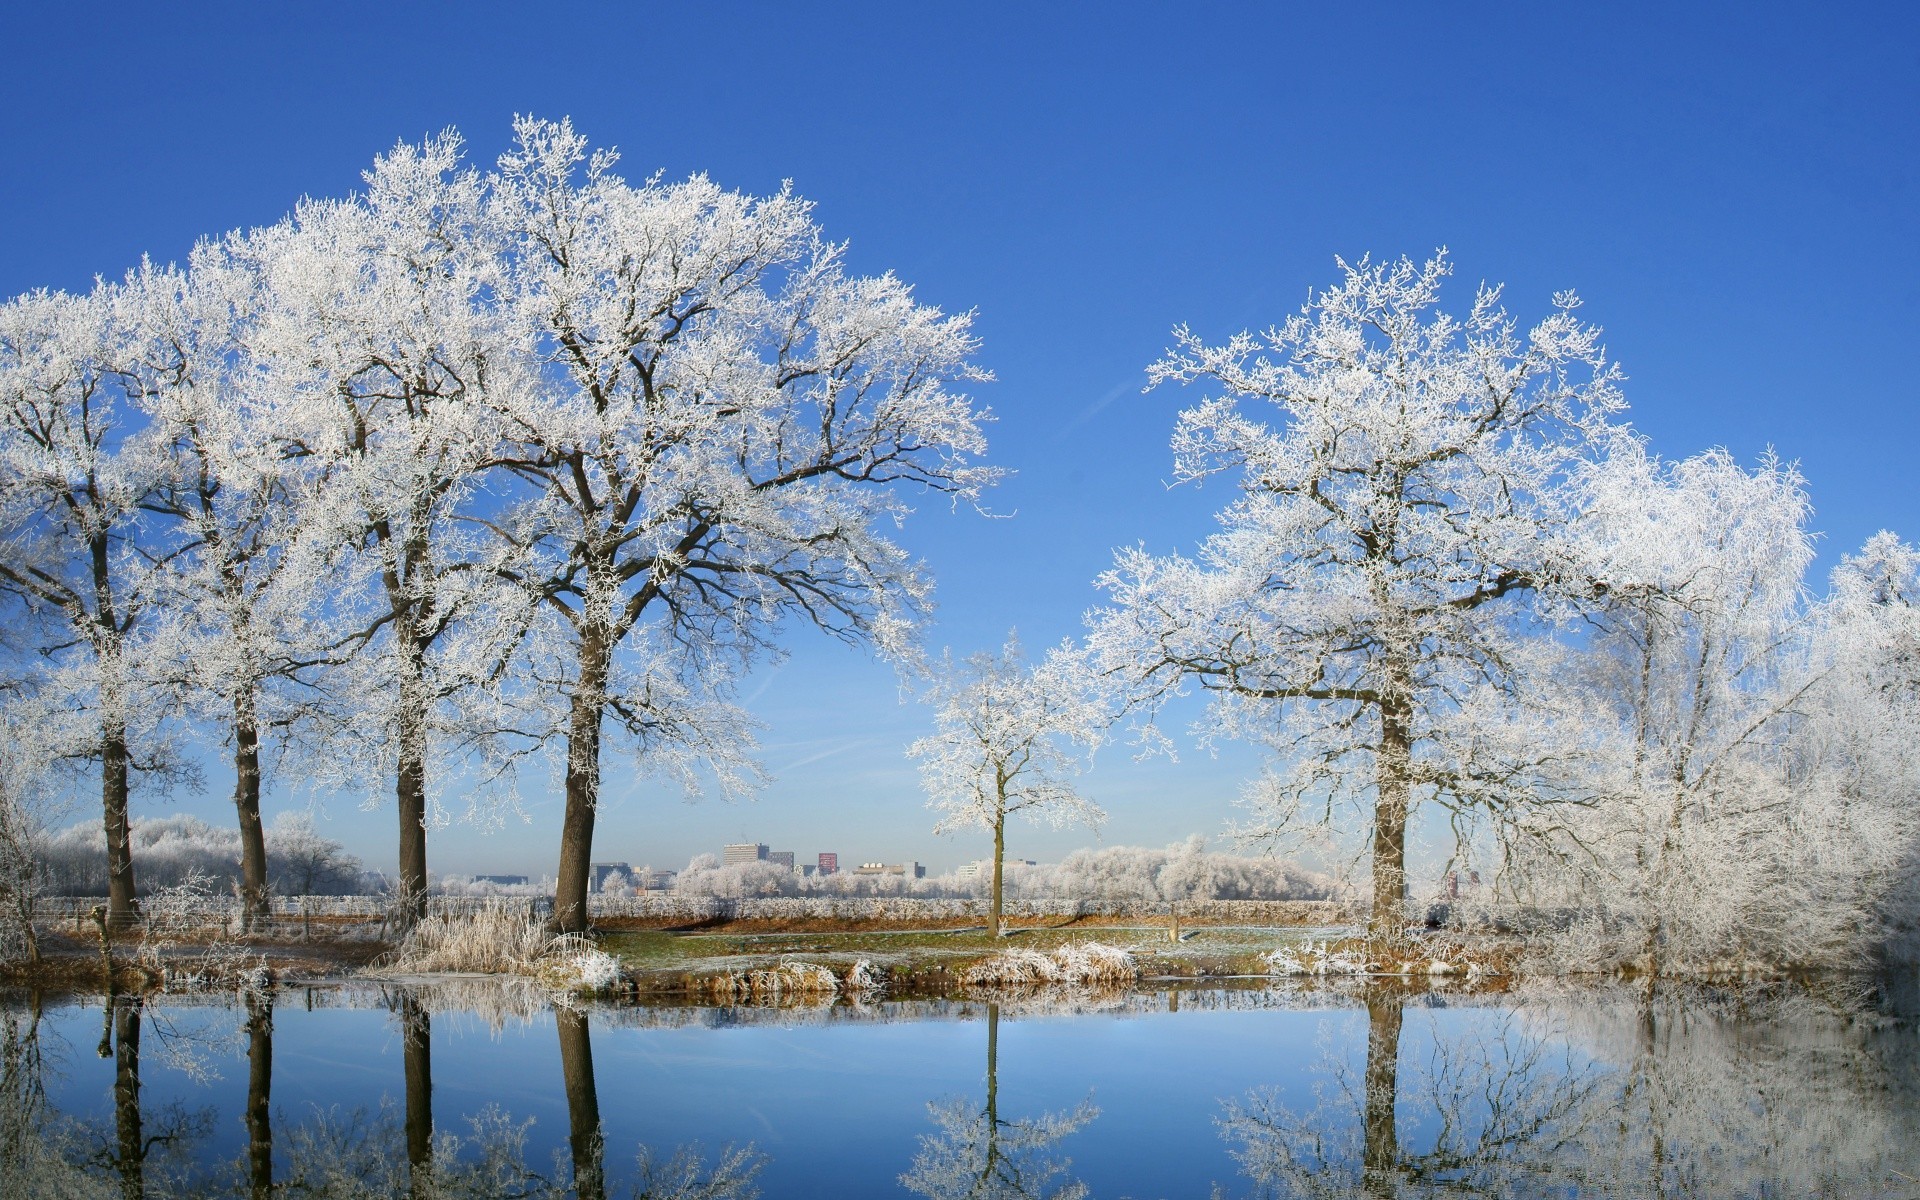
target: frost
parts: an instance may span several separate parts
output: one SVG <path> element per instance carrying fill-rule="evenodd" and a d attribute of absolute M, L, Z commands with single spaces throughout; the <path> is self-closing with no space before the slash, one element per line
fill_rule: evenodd
<path fill-rule="evenodd" d="M 1068 942 L 1048 952 L 1024 948 L 1005 951 L 968 968 L 961 977 L 967 985 L 991 987 L 1025 987 L 1063 984 L 1082 985 L 1105 985 L 1133 983 L 1138 977 L 1138 969 L 1129 951 L 1102 943 L 1090 942 Z"/>

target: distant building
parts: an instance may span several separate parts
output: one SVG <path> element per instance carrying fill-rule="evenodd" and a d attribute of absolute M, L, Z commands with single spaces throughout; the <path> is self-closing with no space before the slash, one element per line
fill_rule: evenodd
<path fill-rule="evenodd" d="M 852 869 L 851 874 L 872 876 L 879 875 L 894 875 L 918 879 L 925 877 L 926 867 L 916 861 L 900 864 L 888 864 L 879 862 L 863 863 Z"/>
<path fill-rule="evenodd" d="M 734 865 L 767 860 L 769 853 L 768 845 L 757 843 L 723 845 L 723 865 Z"/>
<path fill-rule="evenodd" d="M 823 876 L 835 874 L 838 870 L 838 863 L 837 852 L 821 852 L 818 856 L 818 873 Z"/>
<path fill-rule="evenodd" d="M 794 869 L 795 861 L 795 855 L 793 851 L 771 851 L 765 855 L 766 861 L 780 865 L 790 871 Z"/>
<path fill-rule="evenodd" d="M 991 878 L 992 860 L 981 860 L 975 862 L 961 865 L 955 872 L 957 880 L 966 881 L 978 878 Z M 1021 866 L 1030 867 L 1038 865 L 1035 860 L 1017 859 L 1009 858 L 1002 861 L 1005 866 Z"/>
<path fill-rule="evenodd" d="M 813 864 L 800 864 L 799 871 L 803 878 L 814 878 L 818 872 L 818 868 Z"/>
<path fill-rule="evenodd" d="M 632 878 L 633 870 L 628 862 L 600 862 L 590 864 L 590 890 L 596 892 L 603 891 L 609 877 L 619 874 Z"/>
<path fill-rule="evenodd" d="M 529 881 L 529 876 L 522 874 L 482 874 L 474 877 L 476 883 L 486 883 L 504 886 L 513 886 L 526 885 Z"/>
<path fill-rule="evenodd" d="M 646 890 L 655 891 L 671 890 L 676 876 L 674 871 L 662 869 L 644 869 L 637 878 L 637 882 Z"/>

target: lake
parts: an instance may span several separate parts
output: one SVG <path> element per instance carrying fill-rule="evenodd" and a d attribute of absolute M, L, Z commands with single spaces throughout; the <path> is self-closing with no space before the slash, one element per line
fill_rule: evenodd
<path fill-rule="evenodd" d="M 1265 984 L 975 1000 L 841 1002 L 812 1008 L 553 1007 L 538 991 L 512 983 L 459 979 L 418 987 L 296 987 L 264 996 L 4 998 L 0 1048 L 0 1181 L 7 1196 L 378 1196 L 921 1197 L 1920 1196 L 1920 1036 L 1913 976 L 1821 984 L 1661 990 L 1531 986 L 1507 994 L 1412 990 L 1384 982 L 1333 990 Z"/>

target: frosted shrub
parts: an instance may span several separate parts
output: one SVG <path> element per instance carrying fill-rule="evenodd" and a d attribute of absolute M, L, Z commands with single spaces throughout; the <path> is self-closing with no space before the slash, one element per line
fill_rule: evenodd
<path fill-rule="evenodd" d="M 866 959 L 861 959 L 848 971 L 844 981 L 848 991 L 870 995 L 876 994 L 885 990 L 886 982 L 884 975 L 879 969 L 875 968 Z"/>
<path fill-rule="evenodd" d="M 1138 969 L 1129 951 L 1097 942 L 1076 942 L 1061 946 L 1049 952 L 1030 949 L 1013 949 L 996 955 L 967 969 L 962 980 L 972 986 L 1003 987 L 1041 986 L 1063 984 L 1089 985 L 1133 983 L 1138 977 Z"/>
<path fill-rule="evenodd" d="M 534 976 L 541 985 L 555 991 L 591 995 L 599 995 L 615 990 L 622 978 L 618 960 L 579 935 L 562 935 L 551 940 L 543 956 L 534 966 Z"/>
<path fill-rule="evenodd" d="M 1331 941 L 1310 941 L 1280 948 L 1267 955 L 1268 974 L 1283 976 L 1309 975 L 1314 976 L 1339 976 L 1366 975 L 1374 969 L 1363 950 L 1349 947 L 1337 948 Z"/>
<path fill-rule="evenodd" d="M 722 999 L 776 1001 L 786 998 L 831 998 L 840 994 L 841 980 L 831 969 L 817 964 L 790 960 L 773 967 L 730 973 L 715 980 L 708 986 Z"/>
<path fill-rule="evenodd" d="M 161 977 L 163 984 L 192 988 L 232 984 L 257 988 L 272 977 L 262 958 L 227 937 L 230 910 L 224 898 L 215 894 L 207 877 L 191 869 L 181 884 L 154 892 L 143 901 L 144 933 L 139 957 L 144 967 Z"/>

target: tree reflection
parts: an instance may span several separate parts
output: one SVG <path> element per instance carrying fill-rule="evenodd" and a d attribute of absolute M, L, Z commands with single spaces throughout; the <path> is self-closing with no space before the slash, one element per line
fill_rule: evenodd
<path fill-rule="evenodd" d="M 910 1170 L 899 1178 L 905 1187 L 931 1200 L 1082 1200 L 1088 1188 L 1068 1175 L 1071 1160 L 1049 1156 L 1054 1144 L 1091 1122 L 1100 1112 L 1088 1099 L 1070 1111 L 1011 1121 L 1000 1117 L 997 1074 L 999 1005 L 987 1004 L 987 1063 L 985 1105 L 977 1110 L 963 1097 L 927 1106 L 939 1133 L 923 1136 Z"/>
<path fill-rule="evenodd" d="M 597 1094 L 588 1017 L 584 1011 L 561 1005 L 554 1012 L 568 1112 L 571 1171 L 556 1176 L 529 1163 L 528 1134 L 534 1123 L 491 1106 L 465 1118 L 463 1131 L 435 1127 L 432 1110 L 431 1014 L 421 995 L 409 989 L 395 993 L 390 1001 L 402 1027 L 405 1093 L 398 1111 L 389 1103 L 376 1113 L 317 1110 L 309 1122 L 286 1129 L 287 1173 L 275 1195 L 314 1200 L 372 1200 L 403 1195 L 415 1200 L 565 1200 L 604 1200 L 612 1194 L 605 1171 L 605 1143 Z M 726 1147 L 709 1162 L 694 1146 L 683 1146 L 663 1156 L 644 1146 L 637 1148 L 632 1185 L 619 1194 L 639 1200 L 753 1200 L 765 1158 L 751 1148 Z"/>
<path fill-rule="evenodd" d="M 1344 1064 L 1331 1067 L 1334 1086 L 1323 1090 L 1320 1107 L 1303 1115 L 1288 1109 L 1274 1089 L 1260 1089 L 1225 1105 L 1221 1125 L 1234 1157 L 1261 1196 L 1343 1197 L 1512 1196 L 1548 1183 L 1579 1151 L 1579 1141 L 1597 1114 L 1589 1103 L 1599 1090 L 1598 1074 L 1547 1038 L 1528 1033 L 1510 1012 L 1488 1027 L 1479 1022 L 1446 1037 L 1436 1028 L 1431 1055 L 1408 1074 L 1402 1071 L 1402 1035 L 1408 996 L 1387 985 L 1376 985 L 1365 995 L 1368 1034 L 1364 1072 L 1356 1085 Z"/>
<path fill-rule="evenodd" d="M 193 1147 L 213 1131 L 211 1110 L 186 1108 L 177 1102 L 166 1106 L 149 1119 L 142 1106 L 142 1038 L 147 1016 L 144 997 L 110 994 L 105 1000 L 106 1033 L 100 1050 L 114 1062 L 112 1134 L 98 1138 L 91 1160 L 115 1176 L 121 1200 L 145 1200 L 157 1180 L 159 1194 L 173 1194 L 177 1189 L 174 1174 L 184 1179 L 194 1173 Z M 174 1047 L 162 1046 L 176 1065 L 193 1072 L 201 1067 L 193 1037 L 177 1037 Z M 155 1169 L 160 1166 L 171 1166 L 173 1171 Z"/>
<path fill-rule="evenodd" d="M 45 1053 L 41 1038 L 42 1007 L 37 993 L 27 997 L 22 1005 L 0 1011 L 0 1194 L 9 1197 L 43 1196 L 78 1197 L 101 1193 L 104 1189 L 65 1159 L 54 1132 L 59 1116 L 48 1106 Z"/>
<path fill-rule="evenodd" d="M 249 1200 L 273 1200 L 273 1151 L 270 1115 L 272 1062 L 273 1002 L 271 996 L 250 990 L 244 996 L 248 1050 L 248 1091 L 244 1118 L 248 1136 L 248 1172 Z"/>
<path fill-rule="evenodd" d="M 575 1189 L 579 1200 L 605 1200 L 604 1141 L 596 1088 L 587 1014 L 573 1007 L 559 1006 L 554 1010 L 569 1116 L 569 1140 L 572 1156 Z"/>
<path fill-rule="evenodd" d="M 405 1125 L 409 1186 L 409 1196 L 421 1200 L 429 1194 L 428 1183 L 432 1178 L 433 1138 L 430 1014 L 411 991 L 401 991 L 396 998 L 395 1009 L 400 1021 L 402 1035 Z"/>
<path fill-rule="evenodd" d="M 1368 1042 L 1360 1077 L 1343 1057 L 1328 1063 L 1318 1106 L 1303 1113 L 1287 1108 L 1277 1090 L 1261 1089 L 1223 1105 L 1221 1131 L 1257 1196 L 1409 1198 L 1446 1195 L 1706 1198 L 1744 1195 L 1911 1196 L 1920 1140 L 1913 1061 L 1920 1061 L 1920 1037 L 1910 1019 L 1891 1021 L 1849 1005 L 1835 1006 L 1796 988 L 1695 990 L 1671 996 L 1592 991 L 1476 1011 L 1459 1023 L 1431 1022 L 1432 1050 L 1409 1063 L 1403 1043 L 1407 998 L 1377 986 L 1366 995 Z"/>
<path fill-rule="evenodd" d="M 1913 1196 L 1920 1169 L 1915 1063 L 1920 1060 L 1920 1043 L 1911 1014 L 1897 1022 L 1859 1005 L 1853 997 L 1823 998 L 1796 988 L 1751 987 L 1628 997 L 1578 1007 L 1568 1021 L 1567 1036 L 1622 1066 L 1596 1104 L 1602 1111 L 1591 1129 L 1587 1157 L 1610 1178 L 1603 1181 L 1615 1194 L 1661 1197 L 1788 1194 L 1811 1196 Z"/>

